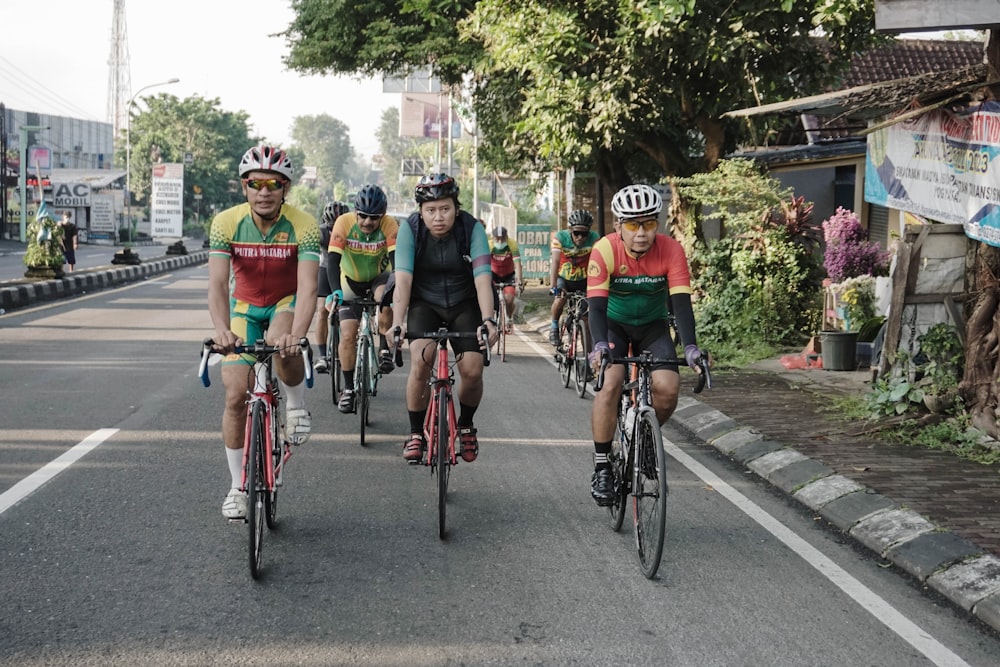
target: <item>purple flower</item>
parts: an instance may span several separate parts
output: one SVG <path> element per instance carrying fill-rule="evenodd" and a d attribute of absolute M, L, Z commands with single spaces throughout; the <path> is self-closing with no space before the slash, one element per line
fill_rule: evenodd
<path fill-rule="evenodd" d="M 849 278 L 864 275 L 886 275 L 889 263 L 889 254 L 881 250 L 878 243 L 869 241 L 867 231 L 862 226 L 858 218 L 852 211 L 838 207 L 834 215 L 823 222 L 824 238 L 826 245 L 824 260 L 824 266 L 832 282 L 837 283 Z"/>

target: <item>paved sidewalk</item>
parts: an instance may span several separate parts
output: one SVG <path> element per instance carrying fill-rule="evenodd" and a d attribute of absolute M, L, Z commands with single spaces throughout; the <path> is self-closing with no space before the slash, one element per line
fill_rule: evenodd
<path fill-rule="evenodd" d="M 689 376 L 682 379 L 682 397 L 671 420 L 703 443 L 709 445 L 795 499 L 882 559 L 911 575 L 996 630 L 1000 631 L 1000 466 L 975 464 L 936 450 L 885 443 L 873 437 L 853 436 L 860 424 L 847 423 L 828 410 L 830 398 L 867 392 L 870 373 L 864 371 L 788 370 L 775 358 L 741 370 L 713 372 L 713 389 L 693 395 Z M 523 327 L 547 336 L 547 320 L 532 320 Z"/>

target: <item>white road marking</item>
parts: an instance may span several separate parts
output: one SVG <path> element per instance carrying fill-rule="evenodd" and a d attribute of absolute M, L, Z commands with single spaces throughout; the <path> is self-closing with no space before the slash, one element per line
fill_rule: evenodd
<path fill-rule="evenodd" d="M 52 461 L 17 483 L 0 495 L 0 515 L 35 491 L 119 431 L 115 428 L 107 428 L 96 431 Z"/>

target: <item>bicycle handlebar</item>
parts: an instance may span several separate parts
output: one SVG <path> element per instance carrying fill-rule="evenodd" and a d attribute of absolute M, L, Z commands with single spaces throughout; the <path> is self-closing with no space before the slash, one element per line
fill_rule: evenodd
<path fill-rule="evenodd" d="M 599 391 L 603 388 L 605 371 L 610 364 L 627 364 L 632 363 L 644 366 L 650 366 L 656 364 L 673 364 L 684 367 L 688 363 L 682 359 L 656 358 L 647 353 L 637 356 L 624 357 L 619 359 L 612 359 L 606 354 L 602 354 L 601 361 L 595 384 L 595 390 Z M 702 357 L 697 362 L 700 370 L 693 393 L 700 394 L 704 388 L 712 389 L 709 353 L 703 351 Z"/>
<path fill-rule="evenodd" d="M 439 342 L 450 339 L 475 339 L 479 341 L 484 351 L 484 366 L 489 366 L 491 359 L 491 347 L 489 343 L 489 336 L 484 325 L 477 332 L 455 332 L 442 328 L 436 331 L 424 332 L 413 332 L 407 331 L 404 338 L 408 340 L 425 339 L 433 339 Z M 394 363 L 397 367 L 401 367 L 403 363 L 401 348 L 400 328 L 396 326 L 393 330 Z"/>
<path fill-rule="evenodd" d="M 239 345 L 234 347 L 234 354 L 249 354 L 261 359 L 267 356 L 280 353 L 283 348 L 266 344 L 262 341 L 258 341 L 252 345 Z M 211 338 L 205 338 L 203 344 L 198 374 L 204 387 L 210 387 L 210 381 L 208 373 L 208 361 L 211 355 L 219 352 L 214 349 L 215 343 Z M 302 337 L 299 341 L 298 345 L 303 352 L 306 386 L 312 389 L 314 380 L 312 365 L 313 352 L 307 337 Z"/>

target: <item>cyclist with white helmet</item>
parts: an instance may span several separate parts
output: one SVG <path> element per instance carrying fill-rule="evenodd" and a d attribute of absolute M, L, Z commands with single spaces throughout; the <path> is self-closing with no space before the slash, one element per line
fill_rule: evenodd
<path fill-rule="evenodd" d="M 627 185 L 615 194 L 612 203 L 616 232 L 596 242 L 591 254 L 587 274 L 587 292 L 591 335 L 594 343 L 591 361 L 596 371 L 602 357 L 617 358 L 627 356 L 630 342 L 635 353 L 649 349 L 655 358 L 672 359 L 678 358 L 667 322 L 672 312 L 684 347 L 684 360 L 698 372 L 697 362 L 702 356 L 696 340 L 688 263 L 682 246 L 670 236 L 657 233 L 658 216 L 662 208 L 662 199 L 658 191 L 646 184 Z M 592 412 L 592 425 L 595 453 L 595 468 L 591 481 L 591 493 L 598 505 L 610 505 L 613 501 L 612 475 L 608 461 L 625 373 L 624 365 L 614 363 L 606 368 L 603 388 L 595 397 Z M 664 424 L 676 408 L 679 390 L 678 365 L 655 366 L 652 372 L 652 402 L 659 424 Z"/>
<path fill-rule="evenodd" d="M 343 413 L 352 413 L 356 410 L 354 390 L 354 370 L 356 359 L 356 341 L 361 310 L 352 302 L 371 290 L 376 301 L 381 301 L 393 266 L 399 225 L 394 217 L 386 214 L 388 200 L 385 193 L 378 185 L 368 184 L 360 188 L 355 198 L 355 210 L 342 215 L 334 222 L 329 243 L 329 259 L 327 270 L 332 293 L 327 299 L 327 307 L 339 304 L 340 335 L 339 357 L 344 378 L 344 389 L 339 399 L 338 410 Z M 393 371 L 392 356 L 384 336 L 392 320 L 392 311 L 386 305 L 379 309 L 378 322 L 380 345 L 380 369 L 383 374 Z"/>
<path fill-rule="evenodd" d="M 503 296 L 507 317 L 508 334 L 515 312 L 515 297 L 523 291 L 522 270 L 519 249 L 516 239 L 508 238 L 508 230 L 503 226 L 496 226 L 492 231 L 489 243 L 493 285 L 503 283 L 507 284 L 503 289 Z M 499 303 L 494 303 L 495 310 L 499 308 Z"/>
<path fill-rule="evenodd" d="M 550 293 L 555 297 L 551 309 L 551 322 L 549 336 L 549 341 L 554 347 L 559 345 L 558 323 L 564 309 L 568 292 L 582 292 L 586 291 L 587 265 L 592 248 L 600 237 L 598 233 L 592 230 L 593 216 L 586 210 L 574 210 L 568 217 L 568 229 L 560 230 L 553 235 L 550 247 Z"/>
<path fill-rule="evenodd" d="M 341 201 L 334 201 L 327 204 L 324 209 L 319 227 L 321 250 L 317 294 L 320 306 L 325 305 L 325 300 L 333 291 L 330 286 L 327 268 L 328 264 L 328 248 L 333 225 L 337 218 L 350 210 L 348 205 Z M 314 366 L 316 373 L 328 373 L 327 350 L 326 343 L 329 331 L 329 324 L 324 308 L 320 307 L 316 309 L 319 314 L 317 320 L 316 335 L 319 351 L 319 357 Z"/>
<path fill-rule="evenodd" d="M 226 396 L 221 428 L 232 482 L 221 511 L 226 518 L 245 518 L 248 496 L 240 491 L 248 380 L 247 366 L 254 358 L 233 354 L 234 346 L 265 338 L 268 344 L 286 349 L 275 361 L 275 368 L 286 399 L 286 435 L 293 444 L 302 444 L 308 439 L 312 423 L 305 405 L 304 362 L 297 342 L 308 334 L 317 303 L 317 270 L 320 252 L 319 228 L 314 217 L 284 202 L 294 174 L 289 156 L 279 148 L 262 145 L 250 148 L 240 160 L 239 175 L 246 202 L 222 211 L 212 221 L 210 237 L 208 305 L 214 329 L 215 348 L 227 355 L 220 368 Z"/>

